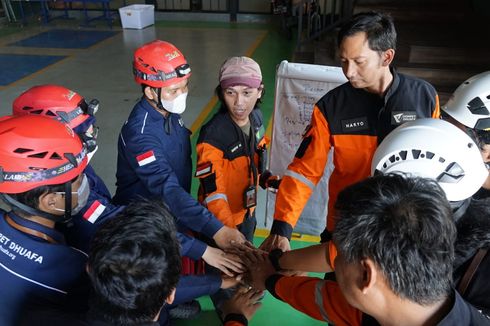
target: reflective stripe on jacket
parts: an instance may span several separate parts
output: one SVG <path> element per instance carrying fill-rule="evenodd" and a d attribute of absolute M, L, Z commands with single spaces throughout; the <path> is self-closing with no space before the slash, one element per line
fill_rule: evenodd
<path fill-rule="evenodd" d="M 361 89 L 354 89 L 348 82 L 328 92 L 314 107 L 310 125 L 304 135 L 303 140 L 285 174 L 280 185 L 276 200 L 273 225 L 271 233 L 290 237 L 292 230 L 296 223 L 314 188 L 321 178 L 327 163 L 327 157 L 331 146 L 334 151 L 333 161 L 334 169 L 329 181 L 329 194 L 327 228 L 331 232 L 335 224 L 333 217 L 333 207 L 338 193 L 344 188 L 369 176 L 371 161 L 377 146 L 388 133 L 404 122 L 422 118 L 439 118 L 440 114 L 438 97 L 434 88 L 428 83 L 422 80 L 393 72 L 394 79 L 384 98 Z"/>
<path fill-rule="evenodd" d="M 201 128 L 197 145 L 197 161 L 196 176 L 200 179 L 199 198 L 216 217 L 226 225 L 233 228 L 242 223 L 247 211 L 244 205 L 244 192 L 253 184 L 253 174 L 250 167 L 249 141 L 240 128 L 233 121 L 227 112 L 217 112 L 212 119 Z M 257 108 L 251 112 L 250 117 L 251 126 L 255 137 L 254 164 L 257 169 L 259 165 L 259 156 L 256 149 L 267 145 L 268 140 L 264 135 L 264 129 L 261 111 Z M 257 189 L 259 173 L 256 174 L 255 189 Z M 249 208 L 252 213 L 254 208 Z"/>

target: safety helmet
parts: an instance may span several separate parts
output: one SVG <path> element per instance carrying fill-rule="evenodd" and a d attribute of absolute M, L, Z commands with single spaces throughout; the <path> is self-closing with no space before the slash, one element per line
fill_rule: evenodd
<path fill-rule="evenodd" d="M 47 84 L 32 87 L 24 92 L 13 101 L 13 115 L 18 116 L 30 114 L 42 115 L 56 119 L 67 124 L 70 128 L 74 129 L 88 120 L 94 121 L 94 115 L 98 109 L 99 102 L 95 99 L 87 103 L 83 97 L 77 93 L 65 87 L 56 85 Z"/>
<path fill-rule="evenodd" d="M 442 108 L 443 111 L 462 124 L 469 128 L 483 130 L 490 130 L 490 71 L 487 71 L 474 76 L 463 82 L 455 91 L 449 100 Z"/>
<path fill-rule="evenodd" d="M 27 115 L 0 121 L 0 193 L 9 194 L 22 193 L 36 188 L 40 186 L 64 184 L 72 180 L 82 173 L 87 164 L 86 149 L 78 136 L 68 126 L 57 121 L 43 116 Z"/>
<path fill-rule="evenodd" d="M 383 173 L 402 172 L 416 176 L 435 179 L 445 192 L 448 200 L 456 202 L 469 198 L 480 188 L 489 174 L 482 160 L 478 147 L 465 132 L 448 122 L 436 119 L 421 119 L 405 123 L 390 133 L 382 142 L 377 149 L 372 160 L 371 171 L 372 175 L 379 171 Z"/>
<path fill-rule="evenodd" d="M 174 84 L 182 80 L 189 78 L 191 74 L 190 66 L 183 55 L 173 44 L 159 40 L 155 40 L 142 46 L 135 51 L 133 61 L 133 72 L 135 80 L 138 84 L 147 85 L 151 87 L 158 88 L 166 87 Z"/>

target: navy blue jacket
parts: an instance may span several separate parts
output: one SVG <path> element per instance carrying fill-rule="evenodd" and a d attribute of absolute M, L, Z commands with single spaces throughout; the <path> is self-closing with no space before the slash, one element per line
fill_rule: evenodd
<path fill-rule="evenodd" d="M 66 226 L 59 226 L 60 230 L 64 233 L 67 243 L 72 246 L 81 250 L 88 252 L 90 241 L 100 225 L 106 221 L 114 217 L 122 211 L 125 206 L 119 206 L 111 204 L 111 196 L 102 179 L 98 176 L 89 164 L 84 171 L 87 177 L 90 189 L 90 194 L 86 205 L 76 214 L 72 216 L 72 225 Z"/>
<path fill-rule="evenodd" d="M 116 193 L 113 199 L 114 204 L 124 205 L 140 196 L 152 199 L 156 198 L 161 199 L 167 204 L 175 217 L 178 225 L 192 230 L 203 234 L 210 238 L 224 225 L 196 201 L 189 193 L 191 185 L 192 171 L 190 136 L 190 131 L 186 128 L 180 115 L 171 114 L 166 118 L 154 108 L 144 97 L 136 105 L 122 128 L 118 141 L 118 148 Z M 192 241 L 190 257 L 202 256 L 206 247 L 204 243 L 192 238 L 186 239 Z"/>
<path fill-rule="evenodd" d="M 8 224 L 5 217 L 5 211 L 0 211 L 0 276 L 1 284 L 0 307 L 0 325 L 14 325 L 19 317 L 31 307 L 58 307 L 63 310 L 82 311 L 87 308 L 89 281 L 85 271 L 87 256 L 84 252 L 65 245 L 63 235 L 55 230 L 22 218 L 11 212 L 6 214 L 17 224 L 43 233 L 53 239 L 57 243 L 51 243 L 41 238 L 22 232 Z"/>

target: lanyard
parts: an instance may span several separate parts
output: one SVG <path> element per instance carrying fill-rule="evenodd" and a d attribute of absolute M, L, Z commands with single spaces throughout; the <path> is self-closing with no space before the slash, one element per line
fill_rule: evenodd
<path fill-rule="evenodd" d="M 42 232 L 28 228 L 17 223 L 7 215 L 5 215 L 5 219 L 8 224 L 15 229 L 24 233 L 32 235 L 43 239 L 49 242 L 50 243 L 54 244 L 58 243 L 53 238 Z"/>
<path fill-rule="evenodd" d="M 250 186 L 255 186 L 257 182 L 257 168 L 255 164 L 254 156 L 255 150 L 255 136 L 254 127 L 251 121 L 250 122 L 250 134 L 249 138 L 250 138 L 248 142 L 244 142 L 247 144 L 247 155 L 248 153 L 250 163 L 249 164 L 249 169 L 253 176 L 253 182 Z M 241 131 L 244 137 L 246 138 L 245 132 Z"/>

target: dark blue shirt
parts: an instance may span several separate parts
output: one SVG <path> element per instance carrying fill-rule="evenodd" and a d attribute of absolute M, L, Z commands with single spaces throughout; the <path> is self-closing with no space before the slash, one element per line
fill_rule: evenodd
<path fill-rule="evenodd" d="M 86 309 L 89 287 L 89 282 L 85 272 L 85 267 L 87 256 L 84 252 L 65 245 L 63 235 L 58 231 L 20 217 L 11 212 L 7 213 L 15 224 L 43 233 L 53 239 L 55 243 L 49 242 L 41 238 L 22 232 L 8 224 L 5 217 L 6 213 L 1 210 L 0 215 L 0 276 L 1 284 L 0 307 L 0 325 L 13 325 L 22 314 L 24 310 L 28 311 L 30 307 L 59 307 L 64 310 L 80 311 Z"/>
<path fill-rule="evenodd" d="M 145 98 L 137 103 L 126 122 L 123 126 L 118 140 L 117 179 L 117 188 L 113 203 L 124 205 L 140 196 L 152 199 L 162 199 L 169 207 L 176 219 L 178 225 L 203 234 L 210 238 L 224 225 L 195 200 L 189 193 L 192 175 L 192 170 L 190 140 L 190 131 L 186 128 L 180 115 L 171 114 L 166 118 L 154 108 L 150 104 Z M 201 256 L 207 246 L 197 240 L 192 239 L 192 252 L 191 257 Z"/>

